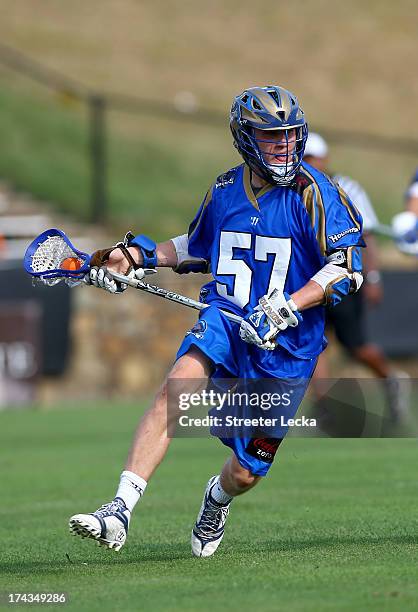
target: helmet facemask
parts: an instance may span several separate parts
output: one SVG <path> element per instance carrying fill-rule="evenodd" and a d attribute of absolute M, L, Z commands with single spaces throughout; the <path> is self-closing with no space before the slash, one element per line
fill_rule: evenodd
<path fill-rule="evenodd" d="M 260 159 L 263 166 L 265 165 L 268 173 L 271 178 L 269 182 L 273 182 L 278 185 L 287 185 L 293 180 L 302 159 L 305 142 L 303 126 L 295 128 L 276 130 L 258 130 L 258 132 L 253 128 L 253 139 L 257 153 L 257 157 Z"/>
<path fill-rule="evenodd" d="M 302 161 L 305 146 L 308 132 L 308 128 L 302 110 L 293 94 L 282 88 L 273 86 L 262 88 L 253 88 L 246 91 L 235 99 L 231 112 L 230 126 L 234 139 L 234 144 L 245 161 L 256 174 L 271 184 L 286 186 L 292 182 Z"/>

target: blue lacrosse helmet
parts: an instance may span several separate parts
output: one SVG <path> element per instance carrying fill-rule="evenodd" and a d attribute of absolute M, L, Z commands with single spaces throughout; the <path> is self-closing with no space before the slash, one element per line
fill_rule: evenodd
<path fill-rule="evenodd" d="M 297 98 L 289 91 L 279 86 L 251 87 L 235 97 L 230 114 L 230 126 L 235 146 L 246 163 L 257 175 L 274 185 L 289 185 L 293 180 L 302 161 L 308 133 L 308 127 L 303 111 L 299 105 Z M 267 144 L 277 144 L 277 132 L 273 138 L 273 130 L 282 132 L 280 155 L 265 152 Z M 256 137 L 255 128 L 266 132 L 265 138 Z M 264 154 L 260 149 L 260 142 L 264 150 Z"/>

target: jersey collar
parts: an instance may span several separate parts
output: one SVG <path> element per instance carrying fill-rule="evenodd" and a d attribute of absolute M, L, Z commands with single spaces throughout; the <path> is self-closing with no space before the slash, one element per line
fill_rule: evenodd
<path fill-rule="evenodd" d="M 249 166 L 246 164 L 244 164 L 243 175 L 243 183 L 246 195 L 248 199 L 255 208 L 257 210 L 259 210 L 259 206 L 258 202 L 261 197 L 268 192 L 274 188 L 274 185 L 268 184 L 261 188 L 256 197 L 251 184 L 251 172 Z"/>

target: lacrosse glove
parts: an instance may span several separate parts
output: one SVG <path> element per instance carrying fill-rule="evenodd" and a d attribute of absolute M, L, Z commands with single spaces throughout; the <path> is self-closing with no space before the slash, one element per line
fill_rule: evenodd
<path fill-rule="evenodd" d="M 150 238 L 140 235 L 135 237 L 131 232 L 128 232 L 122 241 L 111 247 L 99 250 L 92 254 L 90 264 L 90 270 L 83 279 L 86 284 L 95 286 L 111 293 L 119 294 L 126 290 L 128 285 L 114 279 L 111 271 L 107 268 L 106 264 L 109 260 L 110 254 L 116 249 L 120 249 L 125 257 L 128 261 L 129 265 L 128 269 L 125 275 L 130 278 L 141 280 L 148 274 L 156 273 L 155 266 L 157 262 L 156 249 L 156 244 Z M 139 248 L 142 254 L 143 260 L 143 266 L 141 267 L 136 263 L 128 249 L 129 246 L 135 246 Z"/>
<path fill-rule="evenodd" d="M 287 293 L 284 293 L 277 289 L 274 289 L 269 296 L 264 296 L 260 298 L 259 303 L 242 321 L 239 332 L 241 339 L 248 343 L 253 344 L 264 350 L 273 351 L 277 345 L 275 341 L 278 334 L 290 327 L 296 327 L 302 320 L 302 316 L 298 311 L 296 305 Z"/>

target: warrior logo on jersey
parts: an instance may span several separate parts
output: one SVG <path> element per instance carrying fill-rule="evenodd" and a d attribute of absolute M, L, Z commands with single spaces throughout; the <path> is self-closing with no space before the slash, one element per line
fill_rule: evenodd
<path fill-rule="evenodd" d="M 197 322 L 187 333 L 186 331 L 186 335 L 192 334 L 198 339 L 202 339 L 204 334 L 207 329 L 207 325 L 206 321 L 202 319 Z"/>

